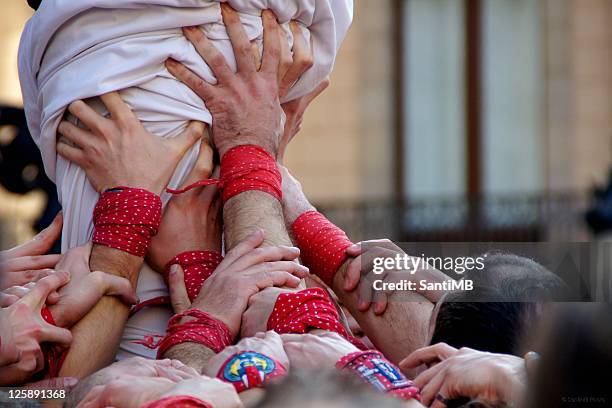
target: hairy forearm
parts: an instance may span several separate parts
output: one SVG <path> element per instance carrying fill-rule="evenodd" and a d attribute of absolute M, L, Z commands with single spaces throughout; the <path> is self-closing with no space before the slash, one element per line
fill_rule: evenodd
<path fill-rule="evenodd" d="M 181 361 L 184 364 L 195 369 L 198 373 L 203 373 L 205 368 L 210 360 L 215 354 L 212 350 L 198 343 L 185 342 L 176 345 L 167 350 L 167 351 L 162 357 Z"/>
<path fill-rule="evenodd" d="M 344 270 L 348 265 L 348 260 L 341 267 L 335 275 L 333 289 L 343 305 L 349 310 L 367 336 L 377 348 L 383 352 L 387 358 L 396 364 L 413 351 L 426 345 L 428 334 L 428 322 L 434 305 L 421 295 L 412 292 L 405 294 L 401 300 L 394 300 L 391 296 L 386 310 L 384 314 L 377 316 L 370 310 L 363 312 L 358 311 L 359 291 L 347 292 L 342 289 Z"/>
<path fill-rule="evenodd" d="M 130 309 L 117 298 L 112 296 L 103 296 L 84 318 L 79 321 L 72 329 L 73 341 L 65 360 L 60 371 L 60 376 L 69 376 L 82 378 L 112 363 L 116 354 Z M 99 245 L 94 245 L 90 258 L 90 269 L 94 271 L 99 270 L 129 279 L 133 286 L 137 285 L 138 272 L 142 264 L 143 259 L 119 250 Z"/>
<path fill-rule="evenodd" d="M 259 191 L 246 191 L 228 200 L 223 207 L 224 229 L 225 235 L 226 249 L 231 249 L 239 242 L 258 229 L 263 229 L 265 232 L 265 237 L 264 246 L 279 245 L 292 245 L 291 241 L 286 230 L 281 203 L 269 194 Z"/>

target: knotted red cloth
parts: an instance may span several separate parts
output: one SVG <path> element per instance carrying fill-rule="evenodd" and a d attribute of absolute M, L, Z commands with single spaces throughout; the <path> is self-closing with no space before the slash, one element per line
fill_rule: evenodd
<path fill-rule="evenodd" d="M 46 376 L 50 378 L 57 377 L 64 361 L 67 355 L 67 350 L 45 342 L 42 346 L 43 354 L 46 362 L 47 370 Z M 55 321 L 50 311 L 46 306 L 41 309 L 41 316 L 49 325 L 57 326 Z"/>
<path fill-rule="evenodd" d="M 196 397 L 190 396 L 169 396 L 159 400 L 153 401 L 143 404 L 140 408 L 213 408 L 212 405 Z"/>
<path fill-rule="evenodd" d="M 353 336 L 349 334 L 339 320 L 339 314 L 327 293 L 322 288 L 310 288 L 298 292 L 284 293 L 280 294 L 277 299 L 272 312 L 268 319 L 267 326 L 267 330 L 273 330 L 280 334 L 292 333 L 303 334 L 312 329 L 320 329 L 330 331 L 337 333 L 361 349 L 367 349 L 364 344 Z"/>
<path fill-rule="evenodd" d="M 226 152 L 221 159 L 220 174 L 220 179 L 209 179 L 196 182 L 182 189 L 167 189 L 166 191 L 172 194 L 182 194 L 194 188 L 214 184 L 218 184 L 224 203 L 233 197 L 243 192 L 255 190 L 266 192 L 280 201 L 282 197 L 282 178 L 275 159 L 263 148 L 253 145 L 239 145 Z"/>
<path fill-rule="evenodd" d="M 144 257 L 149 247 L 152 238 L 157 232 L 161 221 L 162 205 L 160 197 L 153 193 L 143 189 L 120 186 L 107 190 L 102 193 L 94 210 L 93 218 L 95 227 L 92 242 L 127 252 L 135 256 Z"/>
<path fill-rule="evenodd" d="M 311 273 L 315 274 L 331 287 L 335 274 L 347 258 L 345 251 L 349 246 L 353 245 L 344 232 L 332 223 L 323 215 L 316 211 L 309 211 L 300 215 L 294 222 L 292 226 L 292 230 L 297 246 L 301 249 L 300 257 L 305 266 L 309 268 Z"/>
<path fill-rule="evenodd" d="M 347 370 L 371 385 L 379 391 L 388 393 L 405 400 L 412 399 L 420 400 L 420 391 L 411 380 L 407 379 L 402 373 L 399 368 L 385 358 L 383 354 L 375 350 L 362 351 L 355 352 L 341 358 L 336 364 L 336 368 L 340 370 Z"/>
<path fill-rule="evenodd" d="M 189 342 L 201 344 L 217 353 L 232 343 L 232 336 L 229 329 L 224 323 L 197 309 L 190 309 L 172 317 L 168 324 L 166 335 L 158 344 L 159 349 L 157 355 L 158 359 L 162 357 L 168 349 L 178 344 Z M 193 317 L 194 319 L 180 323 L 184 317 Z"/>
<path fill-rule="evenodd" d="M 181 253 L 167 263 L 164 272 L 164 278 L 167 284 L 171 266 L 177 264 L 181 266 L 184 272 L 184 279 L 189 298 L 192 302 L 198 295 L 204 282 L 214 271 L 223 259 L 223 257 L 219 251 L 207 250 L 209 251 L 189 251 Z"/>
<path fill-rule="evenodd" d="M 188 251 L 181 253 L 175 257 L 165 266 L 163 276 L 167 285 L 171 266 L 177 264 L 183 268 L 184 274 L 184 279 L 189 298 L 192 302 L 198 295 L 204 282 L 214 271 L 223 259 L 223 256 L 217 251 L 210 250 L 206 251 Z M 149 299 L 139 303 L 132 308 L 130 312 L 130 317 L 146 307 L 165 305 L 170 305 L 170 296 L 161 296 L 155 298 Z M 146 339 L 145 342 L 147 345 L 152 342 Z M 140 341 L 136 341 L 137 344 L 144 344 Z"/>

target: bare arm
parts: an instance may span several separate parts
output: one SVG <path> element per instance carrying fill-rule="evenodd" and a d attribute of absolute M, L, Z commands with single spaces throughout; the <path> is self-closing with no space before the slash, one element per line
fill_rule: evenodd
<path fill-rule="evenodd" d="M 82 378 L 112 363 L 120 342 L 125 323 L 128 317 L 129 309 L 121 300 L 113 296 L 104 296 L 90 312 L 72 328 L 74 339 L 69 352 L 60 370 L 60 376 L 66 376 Z M 90 270 L 102 270 L 107 273 L 128 278 L 134 287 L 136 286 L 139 270 L 143 262 L 143 259 L 119 250 L 99 245 L 94 245 L 90 260 Z"/>
<path fill-rule="evenodd" d="M 349 258 L 344 262 L 335 275 L 332 288 L 340 300 L 350 311 L 373 344 L 385 354 L 392 362 L 396 363 L 411 352 L 424 345 L 427 340 L 429 318 L 434 304 L 416 292 L 406 293 L 400 302 L 389 301 L 385 313 L 377 316 L 371 308 L 362 311 L 360 307 L 360 290 L 348 291 L 344 289 L 344 281 L 347 269 L 353 258 Z M 289 174 L 285 168 L 280 168 L 283 175 L 284 213 L 288 228 L 300 215 L 308 211 L 317 210 L 309 202 L 303 193 L 299 182 Z"/>
<path fill-rule="evenodd" d="M 111 114 L 110 120 L 101 116 L 82 101 L 76 101 L 68 108 L 89 130 L 77 127 L 65 121 L 60 124 L 58 131 L 63 137 L 58 142 L 57 149 L 59 154 L 83 168 L 89 180 L 97 191 L 103 191 L 111 187 L 126 186 L 143 189 L 159 195 L 165 188 L 179 161 L 191 145 L 203 135 L 203 124 L 194 121 L 183 134 L 173 139 L 165 140 L 148 133 L 126 104 L 121 99 L 118 93 L 109 93 L 100 97 Z M 74 340 L 60 372 L 64 376 L 83 377 L 110 363 L 115 355 L 129 311 L 118 299 L 105 295 L 74 328 Z M 127 278 L 135 287 L 143 258 L 120 250 L 95 244 L 90 257 L 90 269 L 102 271 Z"/>

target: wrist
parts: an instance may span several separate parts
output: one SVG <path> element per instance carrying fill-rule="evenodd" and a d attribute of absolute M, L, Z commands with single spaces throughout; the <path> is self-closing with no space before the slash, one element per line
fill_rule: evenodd
<path fill-rule="evenodd" d="M 276 145 L 266 143 L 262 143 L 255 138 L 251 139 L 243 137 L 240 137 L 240 141 L 235 142 L 219 147 L 219 156 L 222 160 L 226 153 L 234 148 L 241 146 L 246 146 L 248 145 L 257 146 L 263 149 L 275 160 L 277 159 L 278 149 Z M 238 138 L 238 136 L 235 137 Z"/>
<path fill-rule="evenodd" d="M 301 197 L 296 197 L 295 199 L 289 198 L 283 201 L 283 214 L 286 222 L 288 226 L 291 226 L 299 216 L 307 212 L 312 211 L 316 211 L 316 209 L 306 198 L 302 193 Z"/>

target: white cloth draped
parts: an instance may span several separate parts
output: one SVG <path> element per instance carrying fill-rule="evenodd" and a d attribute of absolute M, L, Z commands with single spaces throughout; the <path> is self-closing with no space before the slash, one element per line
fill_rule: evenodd
<path fill-rule="evenodd" d="M 62 245 L 63 251 L 89 241 L 92 234 L 92 214 L 98 195 L 89 184 L 83 170 L 56 155 L 56 129 L 70 102 L 82 98 L 103 115 L 107 113 L 96 96 L 121 89 L 121 95 L 149 131 L 161 137 L 176 137 L 192 119 L 210 123 L 211 116 L 199 97 L 169 74 L 163 65 L 169 56 L 182 62 L 206 80 L 214 81 L 214 76 L 190 43 L 183 36 L 180 28 L 184 26 L 199 26 L 225 56 L 233 69 L 235 63 L 231 47 L 221 17 L 219 3 L 226 1 L 239 12 L 250 39 L 262 40 L 261 9 L 272 9 L 288 34 L 287 21 L 297 20 L 313 47 L 314 65 L 291 89 L 284 100 L 291 100 L 310 92 L 331 72 L 336 54 L 352 20 L 353 0 L 44 0 L 39 9 L 25 26 L 19 49 L 19 71 L 25 110 L 30 131 L 41 151 L 47 175 L 56 182 L 64 214 Z M 171 310 L 142 310 L 128 321 L 121 348 L 123 352 L 153 357 L 154 352 L 130 342 L 149 334 L 163 333 Z M 141 301 L 168 294 L 162 278 L 145 265 L 141 271 L 137 291 Z M 179 186 L 193 165 L 199 149 L 196 145 L 181 161 L 169 185 Z"/>

